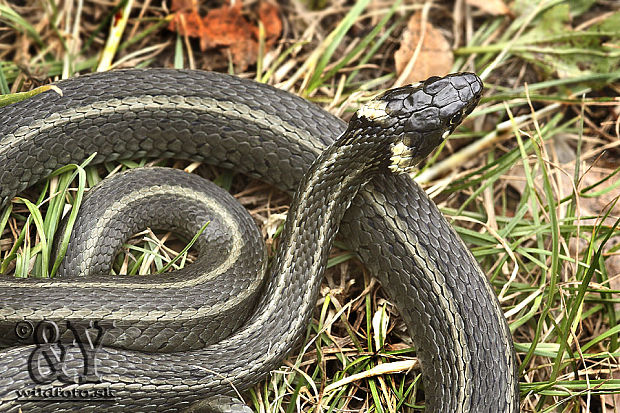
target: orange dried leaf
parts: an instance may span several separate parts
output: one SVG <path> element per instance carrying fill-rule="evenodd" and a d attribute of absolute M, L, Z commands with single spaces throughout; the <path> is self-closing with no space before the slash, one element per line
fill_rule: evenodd
<path fill-rule="evenodd" d="M 256 62 L 258 51 L 258 27 L 250 23 L 241 13 L 241 2 L 237 2 L 232 6 L 225 5 L 219 8 L 210 10 L 204 18 L 199 15 L 196 0 L 175 0 L 173 7 L 184 11 L 178 11 L 168 26 L 169 30 L 176 31 L 181 35 L 200 38 L 200 50 L 218 47 L 228 47 L 235 65 L 243 72 L 249 65 Z M 278 7 L 270 3 L 260 3 L 258 14 L 264 26 L 267 46 L 271 46 L 282 33 L 282 23 L 278 14 Z"/>
<path fill-rule="evenodd" d="M 428 22 L 426 22 L 425 34 L 418 54 L 412 69 L 404 82 L 409 83 L 432 76 L 441 76 L 447 74 L 451 69 L 453 62 L 453 55 L 449 43 L 440 32 Z M 408 25 L 402 36 L 400 48 L 395 52 L 394 56 L 397 73 L 400 76 L 414 56 L 415 51 L 421 38 L 422 28 L 421 13 L 414 13 L 409 20 Z"/>
<path fill-rule="evenodd" d="M 171 11 L 176 12 L 180 12 L 193 11 L 197 12 L 198 8 L 198 6 L 196 0 L 172 0 L 171 3 Z"/>
<path fill-rule="evenodd" d="M 177 13 L 168 25 L 169 30 L 178 32 L 181 36 L 200 37 L 204 30 L 202 19 L 200 15 L 195 11 L 190 11 L 192 12 Z"/>
<path fill-rule="evenodd" d="M 240 2 L 236 2 L 233 7 L 223 6 L 217 9 L 210 10 L 207 15 L 203 20 L 205 29 L 202 35 L 206 40 L 208 47 L 227 45 L 233 44 L 251 39 L 254 35 L 254 29 L 241 14 L 241 7 Z"/>
<path fill-rule="evenodd" d="M 262 22 L 265 32 L 265 36 L 267 45 L 270 45 L 279 38 L 282 32 L 282 22 L 279 16 L 279 8 L 276 4 L 265 2 L 261 2 L 258 13 L 260 21 Z"/>
<path fill-rule="evenodd" d="M 204 19 L 203 23 L 205 28 L 202 34 L 201 41 L 201 45 L 204 43 L 206 47 L 229 46 L 233 61 L 240 70 L 245 70 L 248 65 L 256 61 L 258 50 L 258 44 L 256 40 L 256 27 L 251 25 L 241 14 L 241 5 L 239 1 L 233 7 L 225 6 L 210 11 Z"/>

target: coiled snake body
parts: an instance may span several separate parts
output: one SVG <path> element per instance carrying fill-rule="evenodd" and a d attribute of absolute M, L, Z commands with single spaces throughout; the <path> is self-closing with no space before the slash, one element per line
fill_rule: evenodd
<path fill-rule="evenodd" d="M 200 294 L 191 293 L 203 283 L 194 272 L 155 283 L 124 278 L 117 280 L 64 277 L 51 280 L 0 278 L 0 346 L 8 347 L 0 351 L 0 410 L 68 409 L 77 402 L 60 397 L 35 401 L 23 391 L 45 388 L 87 392 L 113 390 L 113 399 L 102 402 L 92 398 L 76 404 L 84 410 L 109 409 L 145 411 L 175 411 L 188 407 L 208 407 L 202 401 L 245 390 L 280 364 L 306 327 L 318 294 L 318 288 L 331 243 L 339 227 L 341 236 L 380 281 L 406 321 L 422 363 L 426 403 L 428 412 L 517 412 L 518 402 L 515 358 L 510 333 L 494 293 L 468 250 L 427 196 L 408 176 L 402 174 L 439 144 L 477 104 L 483 85 L 474 74 L 457 74 L 390 91 L 360 109 L 336 144 L 330 145 L 345 129 L 343 122 L 299 98 L 277 89 L 226 75 L 196 71 L 151 69 L 120 71 L 90 75 L 57 83 L 64 96 L 52 92 L 0 109 L 0 205 L 5 206 L 15 194 L 67 163 L 79 163 L 96 151 L 94 162 L 141 157 L 171 157 L 195 160 L 226 167 L 262 179 L 290 193 L 299 188 L 291 206 L 278 255 L 252 316 L 236 332 L 213 344 L 200 332 Z M 5 342 L 24 333 L 20 328 L 43 321 L 79 320 L 127 322 L 127 331 L 112 338 L 129 344 L 124 348 L 105 344 L 96 350 L 96 376 L 70 383 L 60 380 L 36 384 L 29 366 L 41 343 Z M 71 345 L 62 355 L 63 374 L 84 370 L 84 351 Z M 239 246 L 234 239 L 222 249 L 237 249 L 239 260 L 262 262 L 263 250 L 251 242 Z M 171 322 L 155 332 L 148 329 L 157 320 Z M 170 295 L 187 300 L 180 307 L 168 301 Z M 151 209 L 178 204 L 170 199 Z M 236 273 L 235 267 L 222 262 L 214 263 Z M 125 311 L 118 303 L 124 299 L 131 307 Z M 176 326 L 184 333 L 174 335 Z"/>

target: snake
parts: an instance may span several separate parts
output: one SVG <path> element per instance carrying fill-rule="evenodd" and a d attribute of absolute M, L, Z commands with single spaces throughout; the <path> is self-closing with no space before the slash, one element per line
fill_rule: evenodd
<path fill-rule="evenodd" d="M 232 280 L 232 293 L 219 292 L 219 271 L 231 276 L 265 272 L 264 247 L 247 240 L 240 223 L 224 228 L 219 221 L 235 221 L 237 213 L 228 211 L 228 200 L 217 203 L 200 191 L 190 174 L 179 171 L 166 181 L 160 168 L 147 168 L 139 175 L 120 173 L 116 184 L 109 185 L 87 208 L 82 229 L 73 228 L 72 243 L 84 246 L 80 252 L 67 252 L 64 265 L 69 274 L 47 279 L 0 276 L 0 411 L 63 411 L 77 407 L 84 411 L 249 411 L 237 397 L 279 366 L 305 333 L 318 297 L 320 282 L 336 233 L 378 280 L 404 320 L 420 359 L 426 412 L 517 412 L 519 408 L 517 365 L 511 334 L 494 290 L 467 247 L 422 188 L 409 175 L 415 165 L 448 137 L 479 102 L 484 84 L 474 73 L 456 73 L 389 90 L 366 103 L 346 123 L 306 100 L 271 86 L 229 75 L 195 70 L 157 69 L 130 69 L 84 75 L 55 83 L 58 89 L 0 108 L 0 205 L 5 208 L 15 195 L 67 164 L 79 164 L 95 153 L 90 164 L 141 158 L 176 158 L 220 166 L 269 183 L 293 196 L 277 254 L 262 282 L 250 276 L 244 288 Z M 158 221 L 164 215 L 193 222 L 171 224 L 185 234 L 205 224 L 205 219 L 188 217 L 200 209 L 209 216 L 206 229 L 222 239 L 214 248 L 198 240 L 198 250 L 215 253 L 188 266 L 188 273 L 152 278 L 81 274 L 99 262 L 99 252 L 110 248 L 112 214 L 130 213 L 127 223 L 144 214 Z M 247 301 L 252 310 L 239 321 L 219 321 L 206 313 L 217 306 L 232 314 Z M 227 296 L 205 307 L 197 301 L 204 295 Z M 123 328 L 107 342 L 98 340 L 105 330 Z M 146 207 L 135 213 L 133 198 L 147 198 Z M 253 261 L 258 270 L 238 269 L 241 261 Z M 219 322 L 223 339 L 208 341 Z M 74 332 L 74 341 L 63 344 L 55 339 Z M 65 330 L 55 330 L 65 319 L 79 324 L 80 332 L 67 321 Z M 116 230 L 120 239 L 136 228 Z M 202 324 L 214 318 L 215 325 L 207 328 Z M 150 197 L 163 192 L 163 201 Z M 83 338 L 93 332 L 94 343 Z M 93 240 L 98 233 L 104 241 Z"/>

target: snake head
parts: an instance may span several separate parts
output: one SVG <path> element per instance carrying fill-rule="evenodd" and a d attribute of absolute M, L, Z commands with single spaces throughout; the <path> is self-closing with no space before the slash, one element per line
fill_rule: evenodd
<path fill-rule="evenodd" d="M 353 120 L 369 127 L 381 128 L 384 139 L 383 146 L 390 148 L 388 169 L 395 173 L 407 173 L 450 135 L 466 116 L 470 114 L 480 99 L 483 87 L 482 81 L 474 73 L 457 73 L 442 77 L 432 77 L 423 82 L 388 90 L 358 110 Z M 390 145 L 385 145 L 385 137 L 389 141 Z"/>

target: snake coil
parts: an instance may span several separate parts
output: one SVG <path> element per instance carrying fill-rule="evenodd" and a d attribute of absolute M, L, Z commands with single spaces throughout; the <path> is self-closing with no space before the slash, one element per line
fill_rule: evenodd
<path fill-rule="evenodd" d="M 98 73 L 56 83 L 64 96 L 51 92 L 0 109 L 0 206 L 6 206 L 14 195 L 67 163 L 79 163 L 95 152 L 94 163 L 143 157 L 170 157 L 200 161 L 228 168 L 263 180 L 291 193 L 297 190 L 288 217 L 279 254 L 252 316 L 224 340 L 213 343 L 196 333 L 201 348 L 193 347 L 193 338 L 176 348 L 161 348 L 181 340 L 165 338 L 177 327 L 191 335 L 204 317 L 196 288 L 201 287 L 205 270 L 190 273 L 157 290 L 154 282 L 62 277 L 49 280 L 0 278 L 0 336 L 11 341 L 0 343 L 0 411 L 65 410 L 77 406 L 82 410 L 178 411 L 183 408 L 222 408 L 222 395 L 245 390 L 278 366 L 305 329 L 314 307 L 329 248 L 337 230 L 382 285 L 399 310 L 416 345 L 421 360 L 427 412 L 518 412 L 518 395 L 515 357 L 510 332 L 494 292 L 468 250 L 427 195 L 404 173 L 442 141 L 477 104 L 483 84 L 474 74 L 460 73 L 389 91 L 357 111 L 347 130 L 343 122 L 302 99 L 265 85 L 226 75 L 196 71 L 153 69 Z M 29 364 L 56 343 L 21 342 L 44 321 L 89 320 L 91 329 L 102 332 L 98 319 L 127 325 L 112 341 L 134 339 L 126 349 L 104 343 L 95 349 L 90 373 L 70 382 L 71 373 L 82 372 L 93 353 L 77 345 L 62 348 L 62 373 L 37 383 Z M 260 261 L 264 251 L 252 245 L 239 247 L 235 237 L 223 249 L 238 249 L 242 261 Z M 187 300 L 180 309 L 167 300 L 167 293 Z M 88 218 L 85 225 L 96 232 L 100 226 Z M 124 194 L 130 197 L 139 190 L 131 186 Z M 193 183 L 187 185 L 177 191 L 193 192 Z M 244 411 L 241 405 L 229 405 L 228 410 Z M 35 400 L 46 390 L 53 397 Z M 159 319 L 170 323 L 153 329 Z M 91 397 L 76 402 L 81 393 Z M 102 251 L 100 244 L 90 251 Z M 227 266 L 235 274 L 237 266 Z M 77 243 L 88 244 L 90 237 Z"/>

